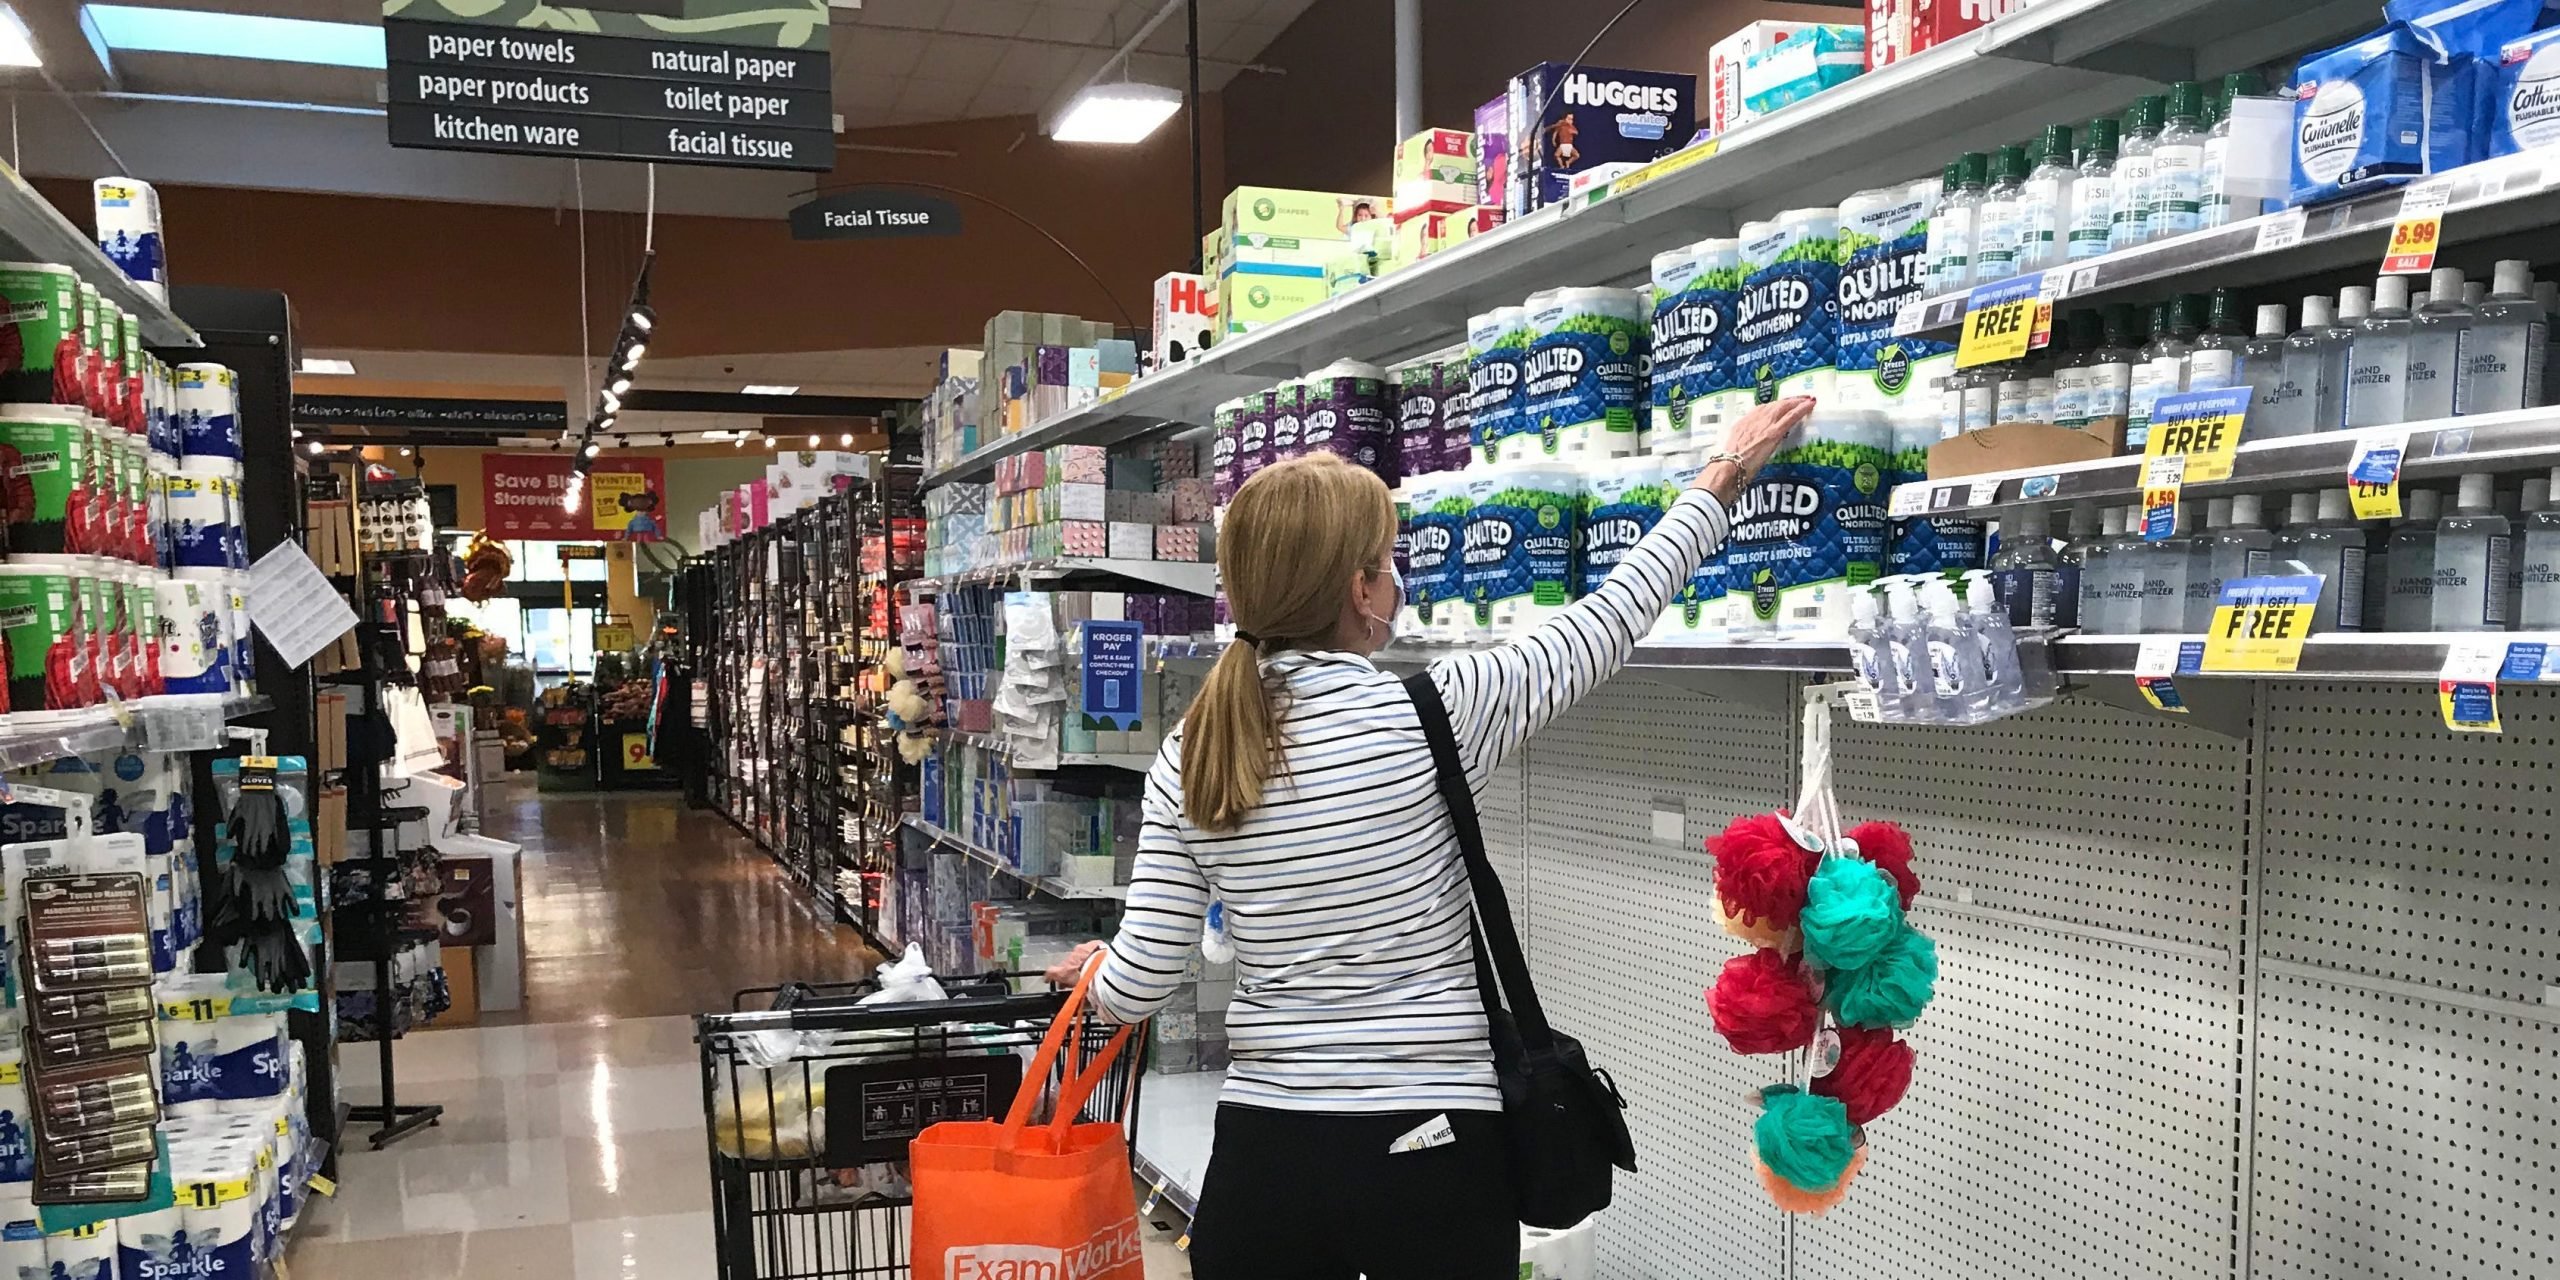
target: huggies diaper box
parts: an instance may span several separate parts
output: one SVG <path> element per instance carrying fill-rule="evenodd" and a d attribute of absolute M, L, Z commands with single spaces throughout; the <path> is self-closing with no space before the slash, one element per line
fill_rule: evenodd
<path fill-rule="evenodd" d="M 1575 174 L 1595 167 L 1631 163 L 1641 165 L 1686 145 L 1695 131 L 1697 84 L 1695 75 L 1542 63 L 1511 79 L 1508 110 L 1509 174 L 1505 202 L 1507 215 L 1514 218 L 1567 197 Z"/>

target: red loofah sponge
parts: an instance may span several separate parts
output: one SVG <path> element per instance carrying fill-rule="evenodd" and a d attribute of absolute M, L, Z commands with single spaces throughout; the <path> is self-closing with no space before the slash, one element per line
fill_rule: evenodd
<path fill-rule="evenodd" d="M 1776 951 L 1764 949 L 1733 958 L 1726 963 L 1706 997 L 1714 1025 L 1737 1052 L 1748 1054 L 1782 1053 L 1806 1047 L 1812 1042 L 1819 1020 L 1819 999 L 1801 965 Z"/>
<path fill-rule="evenodd" d="M 1805 904 L 1808 883 L 1822 855 L 1806 849 L 1794 839 L 1776 814 L 1757 814 L 1736 819 L 1719 835 L 1705 842 L 1716 863 L 1715 887 L 1725 914 L 1762 935 L 1736 933 L 1751 941 L 1765 941 L 1769 935 L 1792 934 Z"/>
<path fill-rule="evenodd" d="M 1864 1126 L 1900 1102 L 1911 1083 L 1916 1055 L 1912 1047 L 1886 1028 L 1840 1027 L 1841 1056 L 1830 1072 L 1811 1081 L 1811 1093 L 1841 1101 L 1851 1125 Z"/>
<path fill-rule="evenodd" d="M 1907 911 L 1919 892 L 1920 882 L 1911 866 L 1913 851 L 1909 836 L 1897 825 L 1887 822 L 1870 821 L 1859 824 L 1845 833 L 1856 845 L 1861 857 L 1882 869 L 1892 878 L 1898 888 L 1901 904 Z"/>

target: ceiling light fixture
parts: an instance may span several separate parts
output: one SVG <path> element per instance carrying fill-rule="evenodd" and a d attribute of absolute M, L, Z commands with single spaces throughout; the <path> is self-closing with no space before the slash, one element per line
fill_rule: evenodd
<path fill-rule="evenodd" d="M 624 368 L 634 368 L 646 352 L 647 346 L 646 342 L 634 342 L 625 355 Z"/>
<path fill-rule="evenodd" d="M 1183 94 L 1170 88 L 1132 81 L 1089 85 L 1078 93 L 1050 130 L 1050 137 L 1061 142 L 1127 145 L 1142 142 L 1183 107 Z"/>
<path fill-rule="evenodd" d="M 632 384 L 632 380 L 628 375 L 616 378 L 607 388 L 609 394 L 617 398 L 628 392 Z"/>
<path fill-rule="evenodd" d="M 618 414 L 621 407 L 619 393 L 608 388 L 601 392 L 600 396 L 605 412 L 608 416 Z M 627 380 L 624 385 L 628 385 Z"/>
<path fill-rule="evenodd" d="M 347 360 L 305 357 L 300 361 L 298 372 L 307 375 L 351 376 L 357 372 L 353 363 Z"/>
<path fill-rule="evenodd" d="M 800 389 L 798 385 L 750 384 L 743 387 L 741 395 L 785 396 L 797 394 Z"/>
<path fill-rule="evenodd" d="M 855 440 L 854 434 L 850 432 L 846 432 L 841 436 L 840 443 L 843 447 L 848 447 L 852 446 Z"/>
<path fill-rule="evenodd" d="M 0 66 L 35 68 L 42 65 L 41 57 L 34 47 L 31 36 L 23 21 L 8 4 L 0 3 Z"/>
<path fill-rule="evenodd" d="M 583 451 L 585 457 L 592 458 L 598 455 L 602 447 L 601 443 L 591 441 L 585 447 Z"/>
<path fill-rule="evenodd" d="M 638 332 L 644 334 L 651 332 L 654 324 L 654 310 L 644 305 L 634 307 L 627 316 L 627 323 Z"/>
<path fill-rule="evenodd" d="M 82 9 L 88 25 L 109 49 L 120 52 L 170 53 L 383 70 L 387 64 L 382 26 L 189 9 L 178 9 L 91 3 Z"/>
<path fill-rule="evenodd" d="M 316 457 L 325 451 L 325 446 L 322 441 L 314 439 L 308 443 L 308 452 Z"/>
<path fill-rule="evenodd" d="M 732 440 L 733 448 L 743 449 L 745 441 L 745 435 L 742 433 Z"/>

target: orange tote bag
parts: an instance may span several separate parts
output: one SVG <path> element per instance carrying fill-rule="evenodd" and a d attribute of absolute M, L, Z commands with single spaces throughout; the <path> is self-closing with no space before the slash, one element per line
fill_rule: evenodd
<path fill-rule="evenodd" d="M 1072 1047 L 1051 1121 L 1034 1127 L 1028 1120 L 1062 1048 L 1076 1043 L 1096 959 L 1065 1001 L 1027 1071 L 1008 1114 L 1002 1121 L 943 1122 L 925 1129 L 909 1145 L 913 1198 L 910 1257 L 912 1280 L 1145 1280 L 1137 1213 L 1125 1135 L 1117 1123 L 1076 1123 L 1076 1118 L 1124 1048 L 1131 1028 L 1122 1027 L 1089 1067 L 1079 1072 Z"/>

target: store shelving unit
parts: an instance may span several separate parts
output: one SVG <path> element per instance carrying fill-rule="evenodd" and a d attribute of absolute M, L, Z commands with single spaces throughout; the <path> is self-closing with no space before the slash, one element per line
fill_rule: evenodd
<path fill-rule="evenodd" d="M 1099 578 L 1133 581 L 1168 590 L 1208 595 L 1216 590 L 1216 565 L 1209 563 L 1069 557 L 1060 557 L 1008 565 L 980 567 L 957 573 L 926 577 L 920 576 L 904 583 L 904 589 L 914 594 L 932 594 L 952 586 L 968 584 L 1019 583 L 1036 587 Z"/>
<path fill-rule="evenodd" d="M 140 318 L 145 344 L 155 347 L 198 347 L 204 344 L 196 329 L 180 318 L 167 302 L 144 292 L 107 258 L 91 235 L 69 220 L 10 167 L 0 163 L 0 248 L 11 260 L 54 263 L 70 267 L 103 296 Z"/>
<path fill-rule="evenodd" d="M 907 815 L 904 825 L 945 847 L 1038 893 L 1063 900 L 1127 900 L 1128 886 L 1084 887 L 1051 878 L 1026 875 L 994 851 L 971 842 L 959 835 L 916 815 Z"/>
<path fill-rule="evenodd" d="M 1631 286 L 1647 277 L 1652 254 L 1790 207 L 1831 203 L 1862 187 L 1914 179 L 1961 151 L 2029 136 L 2042 124 L 2108 113 L 2166 80 L 2207 77 L 2351 37 L 2377 23 L 2371 4 L 2303 4 L 2285 0 L 2041 0 L 2019 14 L 1818 95 L 1709 144 L 1691 148 L 1588 199 L 1552 206 L 1247 336 L 1231 338 L 1175 369 L 1133 382 L 1120 396 L 985 444 L 964 458 L 936 461 L 929 483 L 976 478 L 1002 458 L 1062 443 L 1107 444 L 1208 422 L 1217 403 L 1346 358 L 1392 364 L 1460 340 L 1468 316 L 1562 285 Z M 2362 235 L 2361 228 L 2338 232 L 2340 242 Z M 2447 234 L 2470 235 L 2449 217 Z"/>

